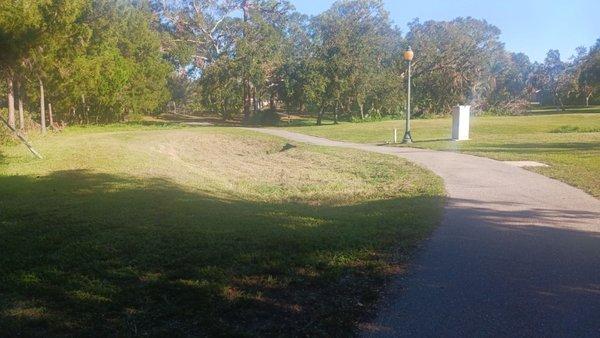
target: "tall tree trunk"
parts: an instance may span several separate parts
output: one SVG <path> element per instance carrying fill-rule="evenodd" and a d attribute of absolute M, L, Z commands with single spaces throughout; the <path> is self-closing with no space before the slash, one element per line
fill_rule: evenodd
<path fill-rule="evenodd" d="M 89 109 L 86 104 L 86 102 L 85 95 L 83 94 L 81 95 L 84 112 L 85 123 L 88 124 L 89 124 Z"/>
<path fill-rule="evenodd" d="M 48 109 L 49 117 L 50 127 L 53 129 L 55 129 L 53 117 L 53 114 L 52 107 L 51 103 L 48 103 Z"/>
<path fill-rule="evenodd" d="M 359 106 L 360 110 L 361 118 L 363 120 L 365 119 L 364 112 L 364 104 L 361 102 L 357 102 Z"/>
<path fill-rule="evenodd" d="M 589 100 L 592 95 L 591 93 L 587 95 L 586 98 L 586 107 L 589 107 Z"/>
<path fill-rule="evenodd" d="M 324 113 L 325 106 L 324 101 L 321 105 L 317 118 L 317 124 L 318 126 L 322 125 L 322 120 Z"/>
<path fill-rule="evenodd" d="M 19 121 L 19 129 L 24 131 L 25 127 L 24 115 L 23 102 L 23 95 L 24 91 L 22 87 L 21 81 L 17 81 L 18 101 Z"/>
<path fill-rule="evenodd" d="M 334 109 L 333 115 L 334 119 L 334 124 L 338 124 L 338 108 L 340 104 L 338 103 L 340 102 L 336 102 Z"/>
<path fill-rule="evenodd" d="M 9 73 L 7 77 L 8 95 L 8 124 L 9 124 L 11 128 L 15 129 L 15 116 L 14 95 L 15 95 L 13 83 L 13 79 L 12 74 Z"/>
<path fill-rule="evenodd" d="M 558 100 L 560 105 L 560 108 L 562 111 L 566 111 L 566 109 L 563 103 L 562 97 L 561 99 L 559 96 Z"/>
<path fill-rule="evenodd" d="M 243 19 L 245 23 L 249 21 L 250 17 L 250 1 L 248 0 L 243 0 L 241 4 L 242 9 L 243 13 Z"/>
<path fill-rule="evenodd" d="M 41 117 L 40 115 L 41 123 L 41 129 L 42 133 L 46 133 L 46 124 L 45 103 L 45 95 L 43 82 L 41 78 L 39 78 L 40 96 L 40 111 Z"/>
<path fill-rule="evenodd" d="M 275 93 L 276 92 L 272 91 L 270 97 L 269 103 L 270 107 L 268 108 L 272 111 L 274 111 L 276 110 L 275 103 Z"/>
<path fill-rule="evenodd" d="M 351 116 L 353 115 L 352 112 L 351 99 L 349 96 L 346 101 L 346 105 L 345 108 L 347 114 Z"/>
<path fill-rule="evenodd" d="M 250 86 L 247 80 L 244 80 L 244 90 L 243 97 L 244 95 L 243 102 L 243 122 L 244 124 L 248 124 L 250 119 L 250 111 L 251 107 L 250 96 Z"/>
<path fill-rule="evenodd" d="M 251 94 L 250 81 L 248 72 L 246 71 L 243 76 L 243 97 L 243 123 L 248 124 L 250 119 L 251 99 L 250 101 Z M 244 24 L 243 26 L 242 33 L 244 40 L 247 36 L 247 26 L 250 19 L 250 5 L 249 0 L 243 0 L 241 4 L 243 15 L 243 19 Z"/>
<path fill-rule="evenodd" d="M 555 108 L 557 112 L 560 111 L 560 104 L 561 106 L 558 94 L 555 91 L 554 93 L 554 102 Z"/>
<path fill-rule="evenodd" d="M 253 105 L 253 110 L 254 114 L 256 114 L 258 110 L 258 102 L 256 98 L 256 87 L 253 87 L 252 95 Z"/>

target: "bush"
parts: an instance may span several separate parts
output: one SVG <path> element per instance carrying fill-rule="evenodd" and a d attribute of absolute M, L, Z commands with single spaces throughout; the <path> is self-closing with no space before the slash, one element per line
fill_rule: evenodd
<path fill-rule="evenodd" d="M 389 115 L 385 115 L 378 109 L 372 109 L 370 110 L 369 110 L 364 119 L 358 116 L 351 116 L 350 121 L 350 122 L 355 123 L 372 122 L 376 122 L 380 121 L 400 119 L 402 117 L 399 115 L 394 115 L 396 114 Z"/>
<path fill-rule="evenodd" d="M 525 113 L 529 107 L 529 103 L 527 100 L 517 99 L 506 102 L 502 102 L 491 106 L 486 109 L 482 115 L 506 116 L 513 115 L 521 115 Z"/>
<path fill-rule="evenodd" d="M 0 145 L 4 145 L 9 143 L 12 142 L 12 136 L 9 131 L 3 123 L 2 122 L 2 126 L 0 128 Z"/>
<path fill-rule="evenodd" d="M 144 116 L 143 114 L 135 113 L 131 113 L 127 115 L 126 115 L 124 119 L 125 122 L 140 122 L 144 121 Z"/>
<path fill-rule="evenodd" d="M 269 110 L 263 111 L 258 111 L 254 114 L 251 115 L 249 123 L 253 125 L 266 125 L 273 126 L 278 125 L 281 119 L 279 114 L 277 112 Z"/>

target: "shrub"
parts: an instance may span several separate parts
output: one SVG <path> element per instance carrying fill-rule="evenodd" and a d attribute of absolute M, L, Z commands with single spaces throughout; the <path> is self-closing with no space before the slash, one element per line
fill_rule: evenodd
<path fill-rule="evenodd" d="M 351 116 L 350 121 L 354 123 L 371 122 L 383 121 L 388 120 L 392 120 L 402 118 L 400 117 L 402 116 L 393 114 L 391 115 L 385 115 L 378 109 L 373 109 L 369 110 L 368 114 L 366 114 L 364 119 L 358 116 Z"/>
<path fill-rule="evenodd" d="M 6 127 L 3 125 L 4 126 L 0 127 L 0 145 L 4 145 L 10 143 L 12 140 L 12 136 Z"/>
<path fill-rule="evenodd" d="M 263 111 L 258 111 L 254 114 L 251 115 L 249 123 L 253 125 L 267 125 L 271 126 L 278 125 L 281 119 L 279 114 L 277 112 L 269 110 Z"/>
<path fill-rule="evenodd" d="M 487 108 L 482 115 L 506 116 L 511 115 L 520 115 L 524 114 L 527 110 L 529 106 L 529 101 L 520 99 L 516 99 L 506 102 L 498 103 Z"/>
<path fill-rule="evenodd" d="M 124 120 L 126 121 L 124 122 L 140 122 L 144 121 L 144 116 L 143 114 L 135 113 L 131 113 L 127 115 L 126 115 Z"/>

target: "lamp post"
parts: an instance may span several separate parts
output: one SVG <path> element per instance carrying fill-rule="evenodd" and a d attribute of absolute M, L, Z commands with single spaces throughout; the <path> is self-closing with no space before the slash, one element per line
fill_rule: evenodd
<path fill-rule="evenodd" d="M 410 46 L 408 48 L 404 53 L 404 60 L 408 62 L 408 77 L 407 102 L 406 123 L 405 134 L 402 143 L 407 144 L 412 143 L 411 128 L 410 122 L 411 114 L 411 63 L 413 59 L 414 54 Z"/>

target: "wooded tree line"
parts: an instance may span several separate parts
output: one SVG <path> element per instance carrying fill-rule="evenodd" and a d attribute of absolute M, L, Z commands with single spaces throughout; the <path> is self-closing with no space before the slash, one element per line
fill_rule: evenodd
<path fill-rule="evenodd" d="M 64 121 L 71 123 L 98 123 L 121 120 L 130 113 L 152 113 L 167 103 L 170 98 L 167 82 L 173 66 L 164 58 L 161 35 L 154 25 L 154 20 L 148 4 L 110 0 L 9 0 L 0 2 L 0 69 L 7 94 L 8 118 L 13 126 L 18 119 L 20 128 L 25 125 L 24 116 L 27 111 L 45 130 L 47 126 Z"/>
<path fill-rule="evenodd" d="M 511 113 L 522 111 L 533 100 L 545 105 L 589 104 L 600 94 L 600 39 L 589 49 L 582 47 L 566 62 L 556 50 L 550 50 L 544 63 L 531 62 L 525 54 L 508 52 L 500 40 L 500 30 L 486 21 L 462 17 L 451 21 L 412 21 L 405 35 L 393 24 L 381 0 L 338 1 L 320 15 L 309 17 L 296 12 L 290 2 L 279 0 L 5 0 L 0 3 L 0 62 L 9 120 L 15 125 L 26 112 L 43 126 L 46 122 L 88 123 L 118 121 L 130 116 L 168 111 L 218 114 L 225 119 L 240 115 L 245 122 L 260 122 L 276 110 L 315 113 L 320 123 L 325 112 L 335 119 L 363 119 L 402 114 L 406 103 L 406 64 L 401 54 L 410 45 L 415 52 L 413 66 L 413 104 L 416 115 L 445 115 L 455 104 L 471 104 L 478 110 Z"/>

